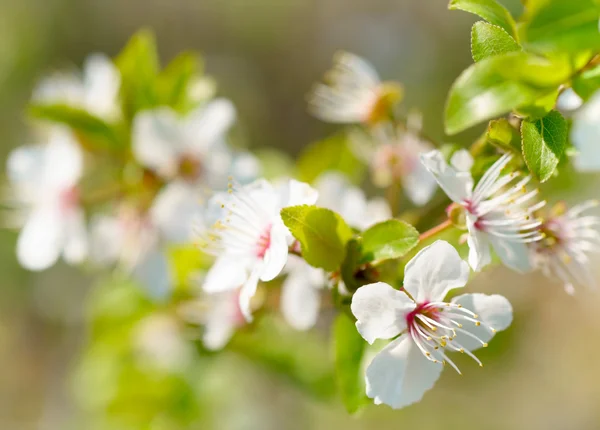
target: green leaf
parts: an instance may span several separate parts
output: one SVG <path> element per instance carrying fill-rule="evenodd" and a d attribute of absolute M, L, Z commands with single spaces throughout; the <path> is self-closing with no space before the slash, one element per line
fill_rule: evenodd
<path fill-rule="evenodd" d="M 346 243 L 352 238 L 353 232 L 340 215 L 330 210 L 314 206 L 302 205 L 300 206 L 293 206 L 282 209 L 281 214 L 283 221 L 293 235 L 301 243 L 303 258 L 314 267 L 322 268 L 328 271 L 336 271 L 344 259 Z"/>
<path fill-rule="evenodd" d="M 356 291 L 361 286 L 369 282 L 370 281 L 357 276 L 360 272 L 359 270 L 362 253 L 361 241 L 360 238 L 353 238 L 346 244 L 346 254 L 341 266 L 341 277 L 348 291 Z"/>
<path fill-rule="evenodd" d="M 407 223 L 399 220 L 392 219 L 377 224 L 371 227 L 362 234 L 362 254 L 361 263 L 369 263 L 376 264 L 386 260 L 400 258 L 418 244 L 419 240 L 419 233 L 414 227 Z"/>
<path fill-rule="evenodd" d="M 126 147 L 126 139 L 116 126 L 112 125 L 82 109 L 62 104 L 38 104 L 29 107 L 29 113 L 32 117 L 57 123 L 67 126 L 74 132 L 83 147 L 92 150 L 118 150 Z"/>
<path fill-rule="evenodd" d="M 567 123 L 560 113 L 556 111 L 552 111 L 545 117 L 534 122 L 523 121 L 521 126 L 522 144 L 524 158 L 527 165 L 532 174 L 541 182 L 545 181 L 552 175 L 564 152 L 567 140 Z"/>
<path fill-rule="evenodd" d="M 520 136 L 516 128 L 511 125 L 507 119 L 503 118 L 490 121 L 486 134 L 486 138 L 489 142 L 498 147 L 505 150 L 514 151 L 521 153 L 521 141 Z"/>
<path fill-rule="evenodd" d="M 202 64 L 201 60 L 197 54 L 190 52 L 185 52 L 180 54 L 161 72 L 157 82 L 160 104 L 167 105 L 180 112 L 185 112 L 194 107 L 189 99 L 189 86 L 193 79 L 200 74 L 202 68 Z"/>
<path fill-rule="evenodd" d="M 599 65 L 583 72 L 575 77 L 572 82 L 572 88 L 582 99 L 587 100 L 600 88 L 600 65 Z"/>
<path fill-rule="evenodd" d="M 532 103 L 528 105 L 515 109 L 515 113 L 520 117 L 530 121 L 534 121 L 544 117 L 551 111 L 554 109 L 559 92 L 559 88 L 558 87 L 549 93 L 539 98 Z"/>
<path fill-rule="evenodd" d="M 501 27 L 509 34 L 515 37 L 517 37 L 516 24 L 510 12 L 503 6 L 494 0 L 451 0 L 449 4 L 448 8 L 452 10 L 462 10 L 479 16 L 494 25 Z"/>
<path fill-rule="evenodd" d="M 596 0 L 545 0 L 527 13 L 525 21 L 519 30 L 523 46 L 529 50 L 541 53 L 561 52 L 570 53 L 576 53 L 586 50 L 600 50 L 600 33 L 598 29 L 598 23 L 600 16 L 600 8 Z"/>
<path fill-rule="evenodd" d="M 446 105 L 445 118 L 445 129 L 447 134 L 455 134 L 480 122 L 508 113 L 513 109 L 533 104 L 537 100 L 552 93 L 560 84 L 568 79 L 570 75 L 570 67 L 562 62 L 555 62 L 523 52 L 512 52 L 487 58 L 471 66 L 460 75 L 451 88 Z"/>
<path fill-rule="evenodd" d="M 154 107 L 159 104 L 159 96 L 157 92 L 157 78 L 159 70 L 159 63 L 154 36 L 150 31 L 142 30 L 134 35 L 114 61 L 121 73 L 121 91 L 124 113 L 128 118 L 132 118 L 138 111 Z"/>
<path fill-rule="evenodd" d="M 477 62 L 488 57 L 511 52 L 520 51 L 520 47 L 514 39 L 502 28 L 498 26 L 480 21 L 473 25 L 471 33 L 471 49 L 473 60 Z"/>
<path fill-rule="evenodd" d="M 354 182 L 358 182 L 362 177 L 364 170 L 364 165 L 354 154 L 349 146 L 349 139 L 345 133 L 339 133 L 320 141 L 309 144 L 300 156 L 297 163 L 298 169 L 299 179 L 305 182 L 312 182 L 321 174 L 327 171 L 335 170 L 344 173 Z"/>
<path fill-rule="evenodd" d="M 358 332 L 352 319 L 346 313 L 340 313 L 336 318 L 333 329 L 333 335 L 335 355 L 335 373 L 338 386 L 342 400 L 349 413 L 356 413 L 360 407 L 365 404 L 365 392 L 364 377 L 361 366 L 366 344 Z"/>

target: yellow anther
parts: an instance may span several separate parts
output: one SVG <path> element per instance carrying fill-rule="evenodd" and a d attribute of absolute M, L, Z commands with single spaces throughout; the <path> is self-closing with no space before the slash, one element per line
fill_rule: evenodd
<path fill-rule="evenodd" d="M 428 352 L 426 352 L 426 356 L 428 356 L 428 357 L 432 355 Z"/>
<path fill-rule="evenodd" d="M 496 330 L 496 329 L 490 327 L 490 330 L 494 333 L 498 332 Z"/>
<path fill-rule="evenodd" d="M 478 318 L 480 316 L 478 314 L 474 314 L 473 316 L 474 318 Z"/>
<path fill-rule="evenodd" d="M 483 342 L 482 347 L 486 348 L 484 347 L 488 347 L 488 343 L 484 343 Z"/>
<path fill-rule="evenodd" d="M 458 327 L 461 328 L 464 326 L 462 324 L 458 324 Z"/>
<path fill-rule="evenodd" d="M 475 323 L 476 326 L 480 326 L 482 324 L 478 321 L 476 322 Z"/>
<path fill-rule="evenodd" d="M 460 351 L 462 353 L 464 353 L 464 351 L 465 353 L 464 348 L 460 348 L 459 352 Z"/>

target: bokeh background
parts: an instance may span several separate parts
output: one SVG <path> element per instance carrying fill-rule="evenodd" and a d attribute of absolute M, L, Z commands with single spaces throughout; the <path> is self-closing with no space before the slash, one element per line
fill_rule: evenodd
<path fill-rule="evenodd" d="M 122 285 L 113 293 L 99 292 L 92 275 L 61 264 L 42 274 L 28 273 L 18 266 L 14 253 L 16 232 L 0 230 L 0 430 L 129 429 L 222 429 L 259 430 L 443 428 L 594 430 L 600 428 L 600 369 L 598 365 L 600 329 L 597 295 L 582 291 L 575 297 L 566 296 L 559 283 L 535 275 L 519 276 L 497 267 L 478 276 L 468 287 L 472 291 L 501 292 L 511 300 L 515 309 L 515 324 L 479 354 L 486 366 L 482 369 L 458 356 L 464 377 L 447 370 L 436 387 L 420 403 L 401 411 L 371 406 L 354 418 L 347 415 L 341 403 L 330 395 L 331 381 L 318 373 L 325 369 L 329 350 L 327 326 L 290 344 L 298 348 L 297 358 L 277 356 L 270 366 L 286 370 L 285 360 L 316 361 L 305 368 L 298 362 L 292 366 L 305 372 L 299 384 L 285 372 L 266 371 L 264 356 L 240 353 L 244 346 L 212 358 L 199 358 L 175 376 L 147 376 L 128 370 L 115 379 L 113 370 L 127 359 L 105 346 L 120 344 L 119 330 L 99 351 L 90 353 L 90 325 L 100 315 L 106 329 L 122 324 L 130 309 L 144 308 L 143 300 Z M 440 141 L 450 141 L 442 133 L 443 105 L 451 82 L 470 64 L 469 35 L 474 16 L 446 10 L 447 0 L 22 0 L 0 0 L 0 151 L 3 161 L 11 148 L 29 141 L 25 107 L 35 81 L 49 71 L 80 65 L 87 54 L 100 51 L 115 56 L 134 32 L 143 27 L 154 30 L 164 64 L 184 49 L 201 51 L 207 72 L 217 80 L 220 94 L 233 100 L 239 111 L 238 133 L 250 148 L 280 148 L 294 156 L 308 143 L 334 130 L 306 114 L 305 93 L 329 66 L 334 51 L 345 48 L 369 59 L 384 78 L 402 81 L 406 89 L 405 105 L 423 110 L 426 133 Z M 549 199 L 575 201 L 598 194 L 596 177 L 567 174 L 546 190 Z M 476 130 L 452 138 L 452 142 L 467 145 Z M 522 9 L 518 0 L 502 2 L 516 14 Z M 82 366 L 82 355 L 89 357 Z M 277 335 L 287 337 L 285 329 Z"/>

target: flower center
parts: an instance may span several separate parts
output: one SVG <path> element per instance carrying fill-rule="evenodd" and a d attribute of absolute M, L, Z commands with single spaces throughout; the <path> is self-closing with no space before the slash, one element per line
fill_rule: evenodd
<path fill-rule="evenodd" d="M 202 172 L 202 164 L 199 159 L 195 157 L 188 154 L 185 154 L 180 158 L 178 168 L 178 172 L 179 176 L 189 181 L 193 181 L 199 178 Z"/>
<path fill-rule="evenodd" d="M 468 322 L 475 326 L 481 326 L 495 334 L 495 330 L 478 320 L 478 315 L 464 308 L 460 304 L 440 302 L 424 302 L 417 305 L 415 309 L 406 316 L 408 332 L 416 345 L 427 359 L 435 363 L 449 364 L 460 374 L 459 368 L 446 356 L 446 351 L 456 351 L 467 354 L 482 367 L 482 363 L 469 350 L 461 345 L 457 339 L 458 334 L 472 338 L 486 347 L 487 343 L 468 330 L 463 329 L 463 323 Z"/>
<path fill-rule="evenodd" d="M 271 242 L 271 225 L 269 225 L 258 238 L 256 254 L 258 258 L 264 258 L 265 255 L 270 246 Z"/>
<path fill-rule="evenodd" d="M 60 192 L 59 197 L 59 201 L 60 207 L 63 212 L 67 212 L 71 210 L 76 207 L 80 199 L 79 189 L 75 186 L 64 189 Z"/>

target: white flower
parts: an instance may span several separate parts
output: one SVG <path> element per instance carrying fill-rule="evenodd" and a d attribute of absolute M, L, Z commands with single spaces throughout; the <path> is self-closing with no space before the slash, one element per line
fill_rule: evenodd
<path fill-rule="evenodd" d="M 574 164 L 577 169 L 581 171 L 596 171 L 600 170 L 600 151 L 598 151 L 597 143 L 600 139 L 600 91 L 598 91 L 574 114 L 570 137 L 578 152 L 574 159 Z"/>
<path fill-rule="evenodd" d="M 357 123 L 374 124 L 385 118 L 391 105 L 400 95 L 401 89 L 392 84 L 382 83 L 376 71 L 367 61 L 353 54 L 345 52 L 341 52 L 335 55 L 333 69 L 328 72 L 325 77 L 326 84 L 316 84 L 308 99 L 310 112 L 321 120 L 334 123 Z"/>
<path fill-rule="evenodd" d="M 33 98 L 36 102 L 48 104 L 61 103 L 81 108 L 106 120 L 115 120 L 120 114 L 120 110 L 118 98 L 121 80 L 119 71 L 109 58 L 102 54 L 92 54 L 86 58 L 83 68 L 83 75 L 71 74 L 55 74 L 42 80 L 34 91 Z"/>
<path fill-rule="evenodd" d="M 242 284 L 239 298 L 241 311 L 247 320 L 251 321 L 250 301 L 256 291 L 258 281 L 268 281 L 274 279 L 282 270 L 287 260 L 288 248 L 292 241 L 291 235 L 283 223 L 280 214 L 281 209 L 288 206 L 303 204 L 314 204 L 317 199 L 317 192 L 306 184 L 291 179 L 278 189 L 265 180 L 259 180 L 247 185 L 233 188 L 229 192 L 215 195 L 212 200 L 222 206 L 223 212 L 206 236 L 204 249 L 217 257 L 213 265 L 207 274 L 203 287 L 206 292 L 211 293 L 236 289 Z"/>
<path fill-rule="evenodd" d="M 491 262 L 490 246 L 492 246 L 504 264 L 515 270 L 523 272 L 531 269 L 526 244 L 539 240 L 544 236 L 537 230 L 541 222 L 532 218 L 531 214 L 546 203 L 542 201 L 527 208 L 525 205 L 539 193 L 537 189 L 527 193 L 525 186 L 532 177 L 526 177 L 511 185 L 520 174 L 514 172 L 500 177 L 500 173 L 511 159 L 511 155 L 504 155 L 489 168 L 475 187 L 470 172 L 459 170 L 448 165 L 440 151 L 434 150 L 421 156 L 423 164 L 434 176 L 440 186 L 452 201 L 464 209 L 466 216 L 466 223 L 468 231 L 469 263 L 474 270 L 478 271 Z"/>
<path fill-rule="evenodd" d="M 345 176 L 339 173 L 333 172 L 328 172 L 321 175 L 315 182 L 315 186 L 319 196 L 316 205 L 327 208 L 339 213 L 350 226 L 363 230 L 375 224 L 386 220 L 392 217 L 391 211 L 385 199 L 381 198 L 375 198 L 368 200 L 361 189 L 350 184 Z"/>
<path fill-rule="evenodd" d="M 166 179 L 181 178 L 190 183 L 201 183 L 211 188 L 223 189 L 227 185 L 228 176 L 232 174 L 241 181 L 249 177 L 254 180 L 258 169 L 256 159 L 245 153 L 238 161 L 225 143 L 226 133 L 235 120 L 235 110 L 230 101 L 223 99 L 218 99 L 212 101 L 183 117 L 179 117 L 178 113 L 167 107 L 142 112 L 135 116 L 133 127 L 133 150 L 138 161 Z"/>
<path fill-rule="evenodd" d="M 421 119 L 420 115 L 412 113 L 407 122 L 406 130 L 394 130 L 387 128 L 382 129 L 381 137 L 382 143 L 370 151 L 370 165 L 374 184 L 380 187 L 388 187 L 395 183 L 401 183 L 404 190 L 409 199 L 416 205 L 421 206 L 427 203 L 433 195 L 436 189 L 436 183 L 420 161 L 420 154 L 432 150 L 433 146 L 427 141 L 421 138 L 419 134 L 421 129 Z"/>
<path fill-rule="evenodd" d="M 600 251 L 600 233 L 598 229 L 600 225 L 600 217 L 583 213 L 598 206 L 599 202 L 595 200 L 590 200 L 567 210 L 565 204 L 560 204 L 555 207 L 550 215 L 539 228 L 546 236 L 541 241 L 532 243 L 530 247 L 533 266 L 542 270 L 545 275 L 553 279 L 557 278 L 564 282 L 566 291 L 570 294 L 574 293 L 574 286 L 596 287 L 596 282 L 590 270 L 590 264 L 588 253 Z"/>
<path fill-rule="evenodd" d="M 46 145 L 20 147 L 13 151 L 8 158 L 7 173 L 12 186 L 13 197 L 25 218 L 17 243 L 17 256 L 21 265 L 30 270 L 43 270 L 53 265 L 61 254 L 68 263 L 80 263 L 86 258 L 88 247 L 84 212 L 80 205 L 78 183 L 83 173 L 83 155 L 75 139 L 67 130 L 60 128 L 52 128 L 50 132 L 49 140 Z"/>
<path fill-rule="evenodd" d="M 383 403 L 395 408 L 401 408 L 421 400 L 425 392 L 430 389 L 441 374 L 443 364 L 447 363 L 460 373 L 454 362 L 448 357 L 447 352 L 463 352 L 482 365 L 471 351 L 486 345 L 497 331 L 507 328 L 512 319 L 512 310 L 509 302 L 500 295 L 466 294 L 454 298 L 449 302 L 443 301 L 451 289 L 463 287 L 469 279 L 469 268 L 451 245 L 443 241 L 438 241 L 419 252 L 406 266 L 403 291 L 399 291 L 382 282 L 366 285 L 358 289 L 352 300 L 351 309 L 357 320 L 356 326 L 362 337 L 371 344 L 377 339 L 391 339 L 400 335 L 385 347 L 370 363 L 366 372 L 366 384 L 367 394 L 377 404 Z"/>

